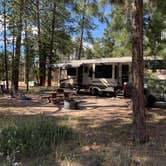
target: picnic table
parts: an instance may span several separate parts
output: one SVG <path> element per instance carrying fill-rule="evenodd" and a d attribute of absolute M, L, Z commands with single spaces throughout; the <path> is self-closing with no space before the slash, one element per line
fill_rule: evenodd
<path fill-rule="evenodd" d="M 64 99 L 72 99 L 73 97 L 76 93 L 75 91 L 63 89 L 58 89 L 54 91 L 51 91 L 45 92 L 41 98 L 44 99 L 48 99 L 49 103 L 58 104 L 56 103 L 64 102 Z"/>

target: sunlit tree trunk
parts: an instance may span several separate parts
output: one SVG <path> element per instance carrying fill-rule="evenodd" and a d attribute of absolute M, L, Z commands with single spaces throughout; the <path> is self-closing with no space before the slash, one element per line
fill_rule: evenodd
<path fill-rule="evenodd" d="M 144 93 L 144 70 L 143 51 L 143 0 L 133 0 L 132 7 L 132 56 L 132 72 L 133 92 L 133 98 L 132 96 L 133 104 L 133 137 L 134 141 L 141 143 L 148 141 L 148 136 L 146 124 L 145 115 Z"/>

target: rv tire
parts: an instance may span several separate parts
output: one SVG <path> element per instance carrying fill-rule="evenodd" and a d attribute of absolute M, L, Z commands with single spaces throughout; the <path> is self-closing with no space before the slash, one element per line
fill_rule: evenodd
<path fill-rule="evenodd" d="M 97 95 L 98 94 L 98 90 L 94 88 L 91 88 L 90 91 L 91 95 Z"/>
<path fill-rule="evenodd" d="M 116 95 L 112 92 L 106 92 L 106 96 L 109 97 L 114 97 Z"/>

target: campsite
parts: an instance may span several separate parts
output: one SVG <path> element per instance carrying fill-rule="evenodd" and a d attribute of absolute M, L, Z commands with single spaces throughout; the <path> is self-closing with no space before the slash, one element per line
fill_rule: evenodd
<path fill-rule="evenodd" d="M 166 1 L 159 0 L 36 0 L 0 0 L 0 7 L 0 166 L 166 166 L 166 54 Z"/>
<path fill-rule="evenodd" d="M 25 130 L 29 130 L 33 129 L 33 125 L 36 121 L 40 124 L 40 120 L 44 123 L 48 123 L 52 122 L 56 126 L 58 122 L 61 126 L 66 126 L 74 130 L 74 137 L 66 142 L 62 142 L 59 146 L 54 148 L 50 154 L 38 156 L 37 154 L 30 155 L 30 159 L 22 159 L 22 154 L 16 153 L 15 159 L 19 165 L 54 165 L 57 161 L 57 165 L 99 165 L 121 165 L 122 163 L 125 165 L 165 165 L 165 151 L 166 153 L 165 144 L 165 138 L 166 134 L 165 129 L 165 120 L 166 108 L 154 108 L 147 113 L 148 128 L 151 136 L 148 144 L 144 145 L 132 144 L 132 136 L 131 132 L 132 124 L 132 112 L 129 105 L 130 99 L 118 98 L 112 98 L 88 95 L 89 94 L 79 94 L 76 98 L 80 100 L 81 109 L 64 109 L 62 102 L 57 105 L 50 103 L 45 99 L 41 99 L 40 95 L 36 95 L 28 94 L 33 100 L 26 100 L 12 99 L 8 96 L 0 97 L 0 111 L 1 117 L 0 124 L 1 128 L 8 126 L 17 125 L 24 123 L 27 125 Z M 1 165 L 3 165 L 3 161 L 1 157 Z M 12 162 L 9 157 L 8 163 Z"/>

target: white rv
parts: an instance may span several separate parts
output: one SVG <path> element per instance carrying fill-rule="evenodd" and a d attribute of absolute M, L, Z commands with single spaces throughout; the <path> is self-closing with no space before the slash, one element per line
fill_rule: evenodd
<path fill-rule="evenodd" d="M 60 85 L 66 87 L 66 86 L 71 87 L 77 87 L 78 90 L 83 89 L 89 90 L 91 94 L 106 94 L 107 96 L 111 96 L 115 95 L 116 90 L 123 85 L 124 82 L 131 82 L 132 77 L 131 68 L 132 58 L 130 57 L 116 57 L 112 58 L 91 59 L 87 60 L 73 60 L 69 62 L 64 63 L 60 63 L 56 65 L 54 65 L 60 69 Z M 151 57 L 146 57 L 145 60 L 155 60 Z"/>
<path fill-rule="evenodd" d="M 56 67 L 59 67 L 60 71 L 60 82 L 61 86 L 66 86 L 77 87 L 79 91 L 81 89 L 85 89 L 89 90 L 92 94 L 101 94 L 105 93 L 108 96 L 113 96 L 117 87 L 122 86 L 123 82 L 126 82 L 131 81 L 131 57 L 119 57 L 117 58 L 103 58 L 99 59 L 81 60 L 73 60 L 69 62 L 57 64 Z"/>

